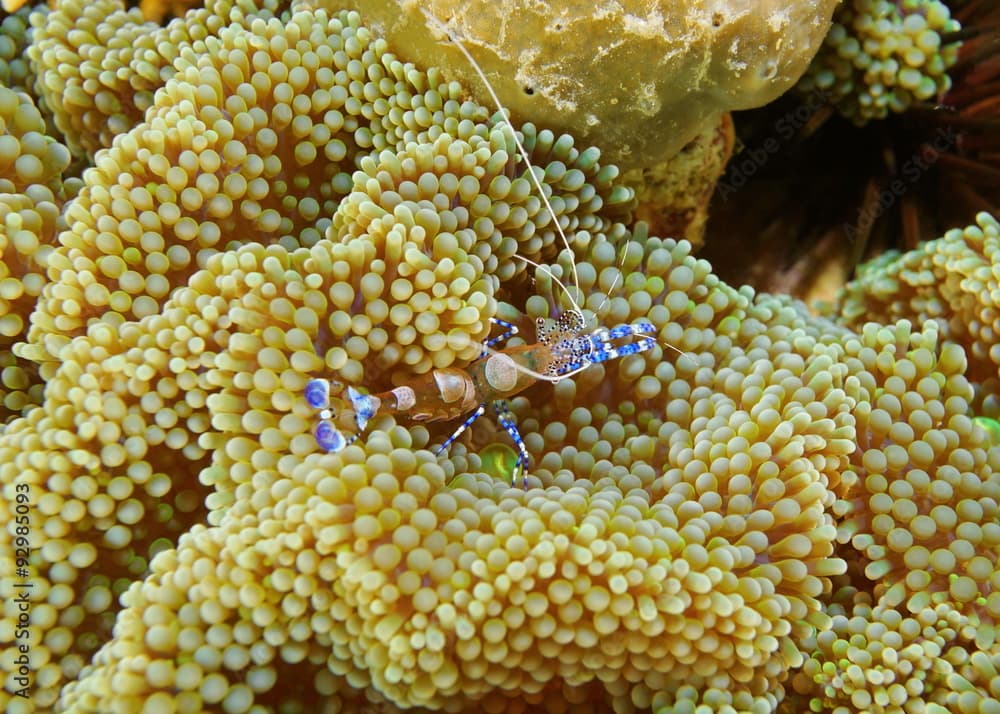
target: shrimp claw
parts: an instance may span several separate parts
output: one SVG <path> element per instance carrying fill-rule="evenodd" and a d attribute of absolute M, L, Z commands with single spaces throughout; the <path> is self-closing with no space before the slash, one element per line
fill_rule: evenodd
<path fill-rule="evenodd" d="M 656 345 L 657 341 L 651 337 L 640 337 L 637 341 L 617 346 L 611 341 L 633 336 L 656 333 L 655 325 L 647 321 L 641 321 L 633 324 L 617 326 L 613 328 L 599 328 L 588 334 L 559 340 L 552 348 L 553 352 L 562 358 L 555 364 L 555 374 L 566 375 L 580 370 L 591 365 L 647 351 Z"/>

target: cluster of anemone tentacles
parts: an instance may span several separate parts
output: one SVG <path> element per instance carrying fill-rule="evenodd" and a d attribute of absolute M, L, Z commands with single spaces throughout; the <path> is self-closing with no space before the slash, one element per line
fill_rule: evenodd
<path fill-rule="evenodd" d="M 834 13 L 833 24 L 821 48 L 798 84 L 801 93 L 817 93 L 855 124 L 862 125 L 873 119 L 884 119 L 891 113 L 903 113 L 916 104 L 930 101 L 946 92 L 951 86 L 947 71 L 957 61 L 959 46 L 953 35 L 961 29 L 959 23 L 952 18 L 947 4 L 938 0 L 846 0 Z"/>
<path fill-rule="evenodd" d="M 680 241 L 652 237 L 627 223 L 631 196 L 595 152 L 526 124 L 520 128 L 529 157 L 519 156 L 508 133 L 437 72 L 402 63 L 351 14 L 294 2 L 253 13 L 241 4 L 210 3 L 171 22 L 164 37 L 112 3 L 99 12 L 72 2 L 56 8 L 34 59 L 41 86 L 79 100 L 50 108 L 75 151 L 106 146 L 63 211 L 38 208 L 35 185 L 15 190 L 45 221 L 19 221 L 12 245 L 49 236 L 30 327 L 14 350 L 44 389 L 0 430 L 0 520 L 10 524 L 16 486 L 32 492 L 31 699 L 18 698 L 14 658 L 0 657 L 5 711 L 316 711 L 731 712 L 882 710 L 987 711 L 998 705 L 1000 586 L 1000 446 L 973 409 L 988 402 L 978 377 L 982 351 L 933 320 L 851 326 L 811 316 L 794 300 L 728 287 Z M 511 403 L 533 463 L 524 491 L 493 475 L 478 448 L 507 438 L 486 422 L 440 457 L 430 451 L 455 425 L 416 426 L 380 414 L 360 439 L 338 454 L 320 453 L 312 434 L 315 416 L 301 395 L 307 380 L 320 375 L 376 391 L 434 369 L 474 360 L 493 316 L 520 323 L 567 307 L 551 276 L 569 277 L 572 258 L 588 318 L 605 325 L 650 320 L 665 346 L 597 366 L 554 386 L 540 385 Z M 1 640 L 11 643 L 17 621 L 13 527 L 0 531 Z M 106 69 L 96 85 L 46 61 L 72 49 Z M 99 121 L 125 92 L 148 93 L 141 116 Z M 556 214 L 550 217 L 526 173 L 529 158 Z M 571 236 L 573 250 L 560 252 L 553 219 Z M 30 139 L 28 154 L 63 156 Z M 996 238 L 996 221 L 984 214 L 980 231 Z M 531 272 L 514 254 L 551 265 Z"/>

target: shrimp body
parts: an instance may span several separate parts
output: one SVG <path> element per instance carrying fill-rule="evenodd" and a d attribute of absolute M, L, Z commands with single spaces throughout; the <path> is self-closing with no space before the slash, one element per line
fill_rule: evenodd
<path fill-rule="evenodd" d="M 371 402 L 373 412 L 398 414 L 414 422 L 428 422 L 452 420 L 468 414 L 479 404 L 515 396 L 536 382 L 536 378 L 524 372 L 519 366 L 535 371 L 538 366 L 546 364 L 545 351 L 539 344 L 516 347 L 482 357 L 469 365 L 466 369 L 448 368 L 436 369 L 415 378 L 408 384 L 380 393 L 362 396 Z"/>
<path fill-rule="evenodd" d="M 558 382 L 591 365 L 648 350 L 657 343 L 652 337 L 640 337 L 637 341 L 616 346 L 611 341 L 631 336 L 653 333 L 656 329 L 646 321 L 583 333 L 584 318 L 578 310 L 563 312 L 551 326 L 540 318 L 537 323 L 538 343 L 493 350 L 492 346 L 518 332 L 511 323 L 496 319 L 492 321 L 508 329 L 504 334 L 486 341 L 481 357 L 464 369 L 440 368 L 416 377 L 409 383 L 384 392 L 369 395 L 349 386 L 346 391 L 358 429 L 357 434 L 345 438 L 329 420 L 333 413 L 329 410 L 330 380 L 312 379 L 306 387 L 306 398 L 310 405 L 321 410 L 316 435 L 318 444 L 327 451 L 337 452 L 353 442 L 377 413 L 393 413 L 415 422 L 449 421 L 466 415 L 465 420 L 437 451 L 439 455 L 484 412 L 488 403 L 492 403 L 500 422 L 520 450 L 515 472 L 526 468 L 530 458 L 505 401 L 541 380 Z"/>

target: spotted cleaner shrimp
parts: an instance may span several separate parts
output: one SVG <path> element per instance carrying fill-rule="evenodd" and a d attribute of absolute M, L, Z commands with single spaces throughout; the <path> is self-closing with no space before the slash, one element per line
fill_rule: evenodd
<path fill-rule="evenodd" d="M 464 421 L 434 452 L 440 455 L 492 405 L 499 423 L 517 446 L 518 454 L 512 477 L 513 486 L 520 470 L 526 490 L 529 455 L 506 401 L 539 381 L 560 382 L 595 364 L 646 351 L 660 343 L 648 335 L 657 332 L 652 322 L 643 321 L 611 328 L 601 327 L 587 331 L 583 312 L 565 285 L 548 269 L 520 256 L 514 256 L 548 273 L 565 292 L 573 307 L 561 313 L 550 323 L 541 317 L 536 320 L 536 343 L 496 349 L 499 344 L 518 333 L 517 326 L 496 317 L 490 321 L 504 330 L 502 334 L 485 341 L 479 358 L 464 368 L 439 368 L 415 377 L 410 383 L 376 394 L 364 394 L 351 385 L 346 388 L 346 395 L 354 414 L 357 432 L 349 436 L 343 435 L 331 421 L 330 395 L 333 382 L 327 379 L 310 379 L 305 388 L 306 402 L 320 413 L 314 435 L 320 447 L 329 452 L 341 451 L 358 438 L 377 413 L 399 414 L 414 422 L 447 421 L 465 417 Z M 528 169 L 526 173 L 532 180 L 566 248 L 572 250 L 513 125 L 484 73 L 460 40 L 434 17 L 427 18 L 452 41 L 465 56 L 482 81 L 499 111 L 497 115 L 505 128 L 509 129 Z M 574 283 L 578 285 L 575 263 L 571 263 Z M 615 344 L 633 336 L 635 341 Z"/>
<path fill-rule="evenodd" d="M 315 434 L 320 447 L 332 452 L 340 451 L 355 440 L 376 413 L 399 413 L 416 422 L 452 420 L 468 415 L 461 425 L 437 449 L 436 454 L 442 453 L 492 405 L 500 422 L 519 451 L 513 479 L 520 470 L 525 477 L 530 456 L 505 401 L 540 380 L 558 382 L 591 365 L 648 350 L 658 342 L 647 336 L 616 347 L 613 340 L 656 331 L 649 321 L 582 333 L 585 322 L 581 311 L 573 309 L 560 314 L 551 326 L 541 318 L 537 319 L 537 343 L 492 350 L 492 346 L 518 333 L 514 324 L 495 318 L 491 321 L 507 330 L 502 334 L 486 341 L 481 357 L 464 369 L 452 368 L 436 369 L 415 378 L 411 383 L 374 395 L 367 395 L 348 385 L 346 392 L 355 416 L 358 432 L 346 438 L 330 421 L 329 401 L 331 381 L 322 379 L 311 380 L 306 387 L 306 400 L 321 413 Z"/>

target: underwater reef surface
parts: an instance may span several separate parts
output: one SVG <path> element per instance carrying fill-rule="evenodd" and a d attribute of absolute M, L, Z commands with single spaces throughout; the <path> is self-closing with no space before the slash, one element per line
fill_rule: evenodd
<path fill-rule="evenodd" d="M 501 102 L 519 121 L 530 120 L 602 147 L 605 157 L 624 170 L 661 166 L 699 136 L 717 126 L 724 112 L 763 106 L 793 86 L 810 63 L 823 41 L 840 0 L 759 0 L 751 4 L 740 0 L 621 0 L 610 4 L 568 0 L 541 3 L 522 0 L 427 0 L 419 3 L 402 0 L 346 0 L 345 7 L 362 12 L 367 22 L 412 61 L 425 65 L 439 65 L 448 78 L 460 78 L 479 102 L 490 104 L 490 92 L 469 69 L 467 61 L 445 32 L 460 38 L 476 57 Z"/>
<path fill-rule="evenodd" d="M 796 300 L 728 286 L 681 240 L 654 237 L 630 215 L 636 198 L 596 150 L 528 123 L 518 127 L 527 155 L 522 157 L 506 127 L 439 72 L 405 63 L 353 13 L 302 3 L 209 2 L 161 25 L 111 0 L 75 0 L 33 16 L 28 87 L 0 91 L 0 246 L 4 253 L 0 314 L 4 423 L 0 430 L 0 595 L 4 711 L 90 712 L 996 712 L 1000 706 L 1000 427 L 997 423 L 998 222 L 989 213 L 911 254 L 883 259 L 846 290 L 838 312 L 817 318 Z M 313 435 L 317 416 L 302 394 L 309 379 L 324 377 L 376 393 L 476 359 L 494 316 L 526 327 L 570 308 L 572 294 L 595 327 L 650 321 L 658 346 L 525 391 L 510 403 L 531 458 L 526 489 L 513 486 L 508 435 L 485 418 L 440 456 L 432 452 L 459 424 L 421 425 L 383 413 L 345 450 L 325 454 Z M 351 429 L 347 399 L 333 393 L 339 426 Z M 530 160 L 555 216 L 526 175 Z"/>

